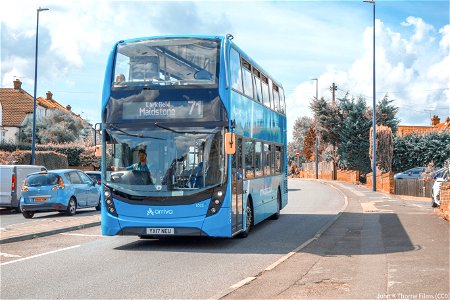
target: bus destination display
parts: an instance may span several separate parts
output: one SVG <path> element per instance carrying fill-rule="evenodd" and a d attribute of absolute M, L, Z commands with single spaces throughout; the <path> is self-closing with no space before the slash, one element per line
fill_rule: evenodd
<path fill-rule="evenodd" d="M 138 119 L 164 119 L 203 118 L 203 106 L 201 101 L 187 100 L 189 101 L 165 101 L 145 102 L 123 103 L 122 117 L 129 120 Z"/>

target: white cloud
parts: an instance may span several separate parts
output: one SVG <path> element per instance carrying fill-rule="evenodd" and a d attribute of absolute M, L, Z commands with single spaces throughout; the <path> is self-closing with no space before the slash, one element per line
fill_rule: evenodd
<path fill-rule="evenodd" d="M 433 27 L 420 18 L 409 17 L 403 24 L 412 27 L 412 33 L 410 38 L 405 38 L 399 33 L 394 31 L 378 20 L 376 24 L 376 80 L 377 100 L 381 99 L 387 91 L 389 96 L 400 109 L 398 116 L 401 120 L 401 124 L 425 125 L 430 124 L 429 113 L 440 115 L 441 119 L 445 119 L 450 114 L 449 83 L 450 58 L 447 51 L 441 49 L 448 47 L 450 39 L 450 25 L 440 29 L 441 39 L 437 34 Z M 366 99 L 370 108 L 372 104 L 372 28 L 367 28 L 362 38 L 364 45 L 365 53 L 359 58 L 346 70 L 328 70 L 319 76 L 319 85 L 330 86 L 334 81 L 342 90 L 347 90 L 355 97 L 363 95 Z M 296 87 L 295 92 L 288 96 L 288 121 L 290 135 L 296 117 L 304 115 L 305 106 L 298 104 L 308 102 L 314 94 L 314 83 L 308 82 L 302 82 Z M 324 98 L 330 99 L 331 95 L 327 93 Z"/>
<path fill-rule="evenodd" d="M 424 42 L 424 40 L 425 39 L 429 39 L 425 42 L 432 41 L 435 39 L 433 37 L 429 35 L 435 29 L 432 25 L 425 23 L 423 19 L 416 17 L 410 16 L 405 20 L 407 21 L 402 23 L 403 26 L 414 26 L 415 28 L 415 32 L 411 39 L 412 42 Z"/>
<path fill-rule="evenodd" d="M 445 26 L 439 30 L 439 32 L 442 36 L 442 38 L 439 44 L 442 50 L 448 53 L 450 45 L 450 25 L 447 25 Z"/>

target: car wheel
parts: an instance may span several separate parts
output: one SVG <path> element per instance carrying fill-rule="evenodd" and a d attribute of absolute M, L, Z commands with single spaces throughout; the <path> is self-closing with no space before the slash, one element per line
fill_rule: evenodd
<path fill-rule="evenodd" d="M 280 216 L 281 204 L 281 194 L 280 189 L 278 189 L 277 196 L 277 212 L 270 217 L 270 219 L 274 220 L 278 220 Z"/>
<path fill-rule="evenodd" d="M 66 211 L 66 215 L 71 216 L 72 216 L 76 214 L 76 210 L 77 206 L 76 199 L 73 197 L 71 197 L 68 204 Z"/>
<path fill-rule="evenodd" d="M 98 205 L 94 208 L 98 211 L 102 210 L 101 209 L 101 197 L 99 197 Z"/>
<path fill-rule="evenodd" d="M 246 209 L 246 227 L 245 229 L 240 235 L 241 238 L 245 238 L 249 236 L 248 235 L 253 225 L 253 214 L 251 202 L 251 198 L 249 198 L 247 202 Z"/>
<path fill-rule="evenodd" d="M 26 211 L 22 211 L 22 216 L 23 214 L 24 218 L 29 219 L 33 218 L 34 214 L 34 212 Z"/>

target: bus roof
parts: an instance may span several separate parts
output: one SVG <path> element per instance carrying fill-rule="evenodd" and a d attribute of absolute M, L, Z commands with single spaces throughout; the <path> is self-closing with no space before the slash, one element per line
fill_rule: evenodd
<path fill-rule="evenodd" d="M 178 38 L 188 38 L 207 39 L 211 39 L 220 40 L 222 44 L 226 37 L 222 36 L 204 35 L 163 35 L 161 36 L 154 36 L 135 38 L 123 40 L 118 41 L 116 44 L 123 43 L 135 42 L 145 40 L 157 39 Z M 273 82 L 278 86 L 282 88 L 282 84 L 279 82 L 269 73 L 257 63 L 247 54 L 231 40 L 228 40 L 235 49 L 250 63 L 254 66 L 260 71 L 272 79 Z"/>

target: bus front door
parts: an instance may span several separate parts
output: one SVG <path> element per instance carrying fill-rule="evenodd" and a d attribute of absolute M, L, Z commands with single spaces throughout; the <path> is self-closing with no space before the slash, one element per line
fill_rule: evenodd
<path fill-rule="evenodd" d="M 242 206 L 243 198 L 243 164 L 242 141 L 242 137 L 236 137 L 236 151 L 232 158 L 232 198 L 231 202 L 232 210 L 232 229 L 233 233 L 240 231 L 243 227 L 243 216 L 242 218 L 243 210 L 243 204 Z"/>

